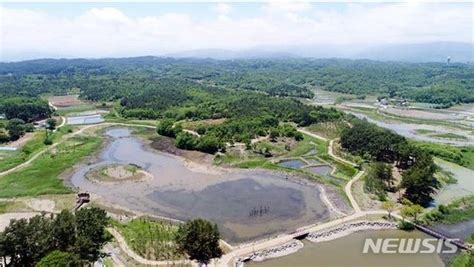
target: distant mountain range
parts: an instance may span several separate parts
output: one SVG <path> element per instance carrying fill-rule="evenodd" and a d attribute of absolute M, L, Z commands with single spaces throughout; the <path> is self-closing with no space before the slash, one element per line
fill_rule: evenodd
<path fill-rule="evenodd" d="M 474 64 L 474 43 L 442 42 L 434 42 L 432 43 L 408 44 L 374 45 L 372 46 L 363 45 L 315 45 L 260 47 L 242 50 L 208 49 L 192 50 L 165 54 L 161 53 L 151 54 L 160 57 L 189 58 L 236 59 L 273 58 L 296 58 L 300 57 L 311 58 L 336 58 L 359 59 L 366 59 L 384 61 L 421 62 L 445 62 L 449 56 L 452 62 L 469 63 Z M 18 54 L 0 55 L 0 61 L 13 61 L 46 58 L 78 58 L 75 56 L 63 55 L 34 52 L 26 53 Z M 134 55 L 107 55 L 103 57 L 118 57 L 138 56 L 136 52 Z"/>
<path fill-rule="evenodd" d="M 299 57 L 322 58 L 338 58 L 361 59 L 367 59 L 385 61 L 426 62 L 445 62 L 449 56 L 452 62 L 474 63 L 474 44 L 467 43 L 445 42 L 437 42 L 435 43 L 409 44 L 377 45 L 371 46 L 327 45 L 314 45 L 279 47 L 258 47 L 253 49 L 241 50 L 209 49 L 193 50 L 163 55 L 165 56 L 181 58 L 187 57 L 200 58 L 227 59 L 250 58 L 288 58 Z"/>

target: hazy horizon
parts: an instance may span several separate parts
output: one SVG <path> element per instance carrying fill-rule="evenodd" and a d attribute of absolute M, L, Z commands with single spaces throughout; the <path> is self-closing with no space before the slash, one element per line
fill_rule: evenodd
<path fill-rule="evenodd" d="M 283 53 L 294 56 L 364 58 L 368 50 L 427 45 L 435 43 L 456 44 L 455 48 L 446 47 L 426 56 L 430 60 L 440 61 L 453 53 L 461 53 L 464 61 L 473 44 L 473 3 L 296 3 L 84 3 L 4 3 L 0 5 L 0 25 L 2 40 L 0 50 L 0 61 L 16 61 L 41 58 L 94 58 L 150 56 L 183 56 L 179 54 L 206 52 L 210 50 L 232 53 L 221 57 L 237 58 L 248 53 L 278 54 Z M 207 57 L 198 53 L 197 57 Z"/>

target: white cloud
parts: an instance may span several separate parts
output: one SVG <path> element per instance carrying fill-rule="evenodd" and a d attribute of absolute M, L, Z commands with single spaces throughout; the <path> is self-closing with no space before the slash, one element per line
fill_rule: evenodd
<path fill-rule="evenodd" d="M 236 13 L 227 3 L 214 5 L 215 17 L 198 18 L 186 13 L 170 13 L 154 16 L 133 17 L 125 15 L 127 11 L 113 8 L 93 8 L 75 17 L 54 16 L 48 13 L 25 9 L 13 9 L 0 7 L 0 46 L 0 57 L 9 58 L 24 54 L 94 57 L 143 55 L 152 54 L 156 55 L 184 50 L 212 48 L 243 49 L 255 46 L 274 46 L 320 44 L 357 44 L 410 43 L 439 41 L 451 41 L 472 42 L 473 21 L 472 10 L 465 5 L 447 4 L 424 4 L 412 5 L 403 3 L 378 5 L 370 4 L 350 4 L 341 10 L 319 10 L 317 4 L 264 4 L 257 15 L 232 17 L 228 16 L 229 12 Z"/>
<path fill-rule="evenodd" d="M 228 15 L 232 10 L 232 9 L 231 5 L 223 3 L 218 3 L 213 7 L 214 11 L 220 15 Z"/>
<path fill-rule="evenodd" d="M 267 11 L 274 12 L 281 12 L 296 13 L 308 11 L 312 8 L 311 4 L 307 2 L 271 2 L 264 6 L 264 7 Z"/>

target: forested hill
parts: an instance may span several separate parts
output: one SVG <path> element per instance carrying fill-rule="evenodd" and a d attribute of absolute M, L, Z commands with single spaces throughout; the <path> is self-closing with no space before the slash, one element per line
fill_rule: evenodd
<path fill-rule="evenodd" d="M 465 64 L 384 62 L 363 60 L 327 59 L 251 59 L 229 60 L 156 58 L 156 57 L 139 57 L 135 58 L 103 59 L 62 59 L 58 60 L 46 59 L 9 63 L 0 63 L 0 95 L 17 95 L 36 96 L 43 93 L 63 93 L 72 88 L 81 88 L 83 97 L 95 100 L 114 100 L 152 85 L 160 79 L 167 78 L 191 80 L 199 83 L 223 88 L 259 91 L 276 96 L 313 97 L 313 92 L 309 89 L 314 86 L 327 90 L 360 95 L 400 96 L 417 101 L 440 104 L 447 106 L 457 103 L 474 102 L 474 66 Z"/>

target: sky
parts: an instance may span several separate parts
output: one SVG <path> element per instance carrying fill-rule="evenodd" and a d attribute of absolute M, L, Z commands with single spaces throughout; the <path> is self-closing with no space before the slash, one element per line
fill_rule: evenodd
<path fill-rule="evenodd" d="M 218 49 L 241 50 L 263 47 L 276 47 L 310 45 L 356 45 L 407 44 L 433 42 L 459 42 L 474 43 L 474 3 L 419 3 L 409 2 L 387 3 L 360 3 L 258 2 L 236 3 L 232 2 L 170 3 L 89 3 L 85 2 L 73 3 L 23 3 L 3 2 L 0 6 L 0 61 L 44 57 L 110 57 L 152 55 L 162 55 L 183 51 L 205 49 Z"/>

